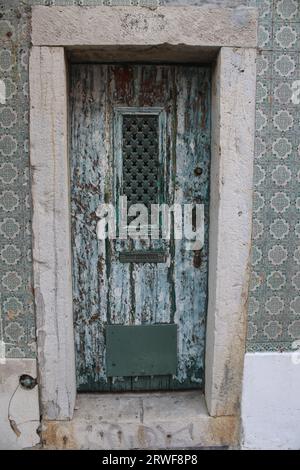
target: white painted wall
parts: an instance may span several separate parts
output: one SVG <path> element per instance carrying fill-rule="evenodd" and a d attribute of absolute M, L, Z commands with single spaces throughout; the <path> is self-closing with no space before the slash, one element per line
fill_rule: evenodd
<path fill-rule="evenodd" d="M 300 449 L 300 352 L 271 352 L 267 353 L 246 353 L 245 358 L 242 401 L 242 427 L 243 431 L 242 444 L 242 449 Z"/>
<path fill-rule="evenodd" d="M 29 448 L 39 443 L 40 439 L 36 431 L 40 423 L 39 412 L 38 385 L 31 390 L 26 390 L 18 387 L 19 381 L 19 376 L 23 374 L 28 374 L 36 378 L 36 359 L 25 359 L 17 358 L 15 359 L 7 359 L 0 364 L 0 450 L 13 450 Z M 10 424 L 8 416 L 15 427 L 16 432 L 14 432 Z"/>

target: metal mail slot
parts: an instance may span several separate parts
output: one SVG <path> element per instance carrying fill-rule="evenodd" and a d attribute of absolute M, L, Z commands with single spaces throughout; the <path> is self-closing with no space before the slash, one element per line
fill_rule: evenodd
<path fill-rule="evenodd" d="M 159 251 L 151 251 L 145 252 L 133 251 L 131 252 L 123 252 L 119 254 L 119 261 L 122 263 L 164 263 L 166 260 L 166 253 Z"/>

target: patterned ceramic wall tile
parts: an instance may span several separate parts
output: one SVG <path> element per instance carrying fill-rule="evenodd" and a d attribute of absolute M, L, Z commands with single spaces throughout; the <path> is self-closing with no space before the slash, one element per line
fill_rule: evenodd
<path fill-rule="evenodd" d="M 299 255 L 300 227 L 299 223 L 300 127 L 299 103 L 295 98 L 296 86 L 299 79 L 300 25 L 300 2 L 296 0 L 274 0 L 271 4 L 272 10 L 267 18 L 260 15 L 260 23 L 264 29 L 267 21 L 272 35 L 267 41 L 260 39 L 257 66 L 257 89 L 256 104 L 257 114 L 254 180 L 255 188 L 254 201 L 252 263 L 253 269 L 251 291 L 249 301 L 248 346 L 249 351 L 272 350 L 286 350 L 291 349 L 293 341 L 300 338 L 299 320 L 300 316 L 300 288 Z M 256 1 L 259 7 L 266 2 Z"/>
<path fill-rule="evenodd" d="M 250 0 L 243 2 L 236 0 L 194 0 L 166 0 L 161 2 L 175 5 L 212 3 L 232 7 L 242 3 L 259 7 L 259 47 L 257 62 L 256 135 L 255 145 L 253 237 L 251 290 L 249 299 L 248 346 L 249 351 L 290 349 L 294 340 L 300 338 L 300 117 L 299 109 L 300 92 L 297 96 L 297 82 L 300 78 L 300 0 Z M 35 347 L 35 330 L 32 283 L 30 180 L 28 146 L 28 55 L 30 43 L 30 7 L 37 4 L 50 5 L 128 5 L 157 6 L 158 0 L 5 0 L 0 0 L 0 79 L 5 83 L 6 99 L 3 103 L 0 87 L 0 278 L 1 336 L 7 344 L 7 355 L 11 357 L 33 357 Z"/>
<path fill-rule="evenodd" d="M 28 10 L 23 6 L 20 10 L 17 2 L 6 2 L 1 6 L 0 31 L 1 40 L 0 63 L 0 78 L 5 84 L 5 99 L 0 106 L 0 249 L 1 335 L 6 344 L 8 357 L 32 356 L 34 352 L 34 317 L 32 283 L 31 240 L 30 217 L 31 219 L 28 155 L 28 70 L 26 58 L 28 54 L 29 42 L 29 33 Z"/>

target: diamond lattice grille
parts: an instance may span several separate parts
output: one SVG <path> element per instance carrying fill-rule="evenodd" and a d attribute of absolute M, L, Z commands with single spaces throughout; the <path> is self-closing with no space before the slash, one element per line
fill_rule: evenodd
<path fill-rule="evenodd" d="M 143 203 L 148 207 L 152 204 L 159 202 L 158 198 L 159 190 L 159 156 L 158 133 L 158 116 L 150 115 L 123 115 L 123 122 L 122 134 L 123 142 L 123 194 L 127 196 L 128 205 L 139 203 Z"/>

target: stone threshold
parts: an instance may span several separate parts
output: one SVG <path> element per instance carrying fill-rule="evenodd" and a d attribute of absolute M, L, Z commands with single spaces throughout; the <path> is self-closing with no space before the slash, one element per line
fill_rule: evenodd
<path fill-rule="evenodd" d="M 209 448 L 231 448 L 237 446 L 239 431 L 239 417 L 231 416 L 211 417 L 208 413 L 205 402 L 204 395 L 198 391 L 180 391 L 176 392 L 101 394 L 78 394 L 73 419 L 69 421 L 43 421 L 42 430 L 43 449 L 92 449 L 96 450 L 105 449 L 115 450 L 138 449 L 186 449 Z"/>

